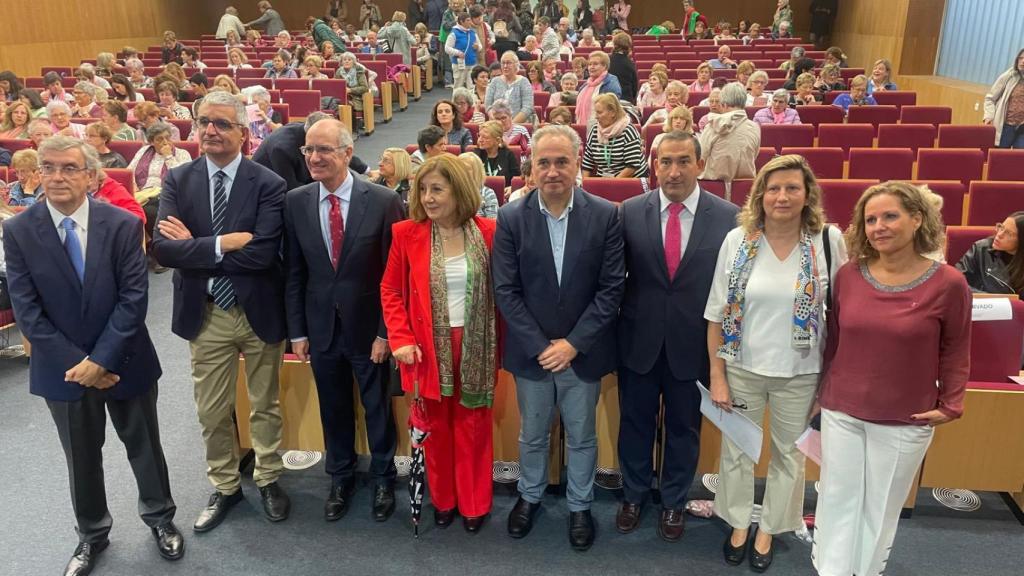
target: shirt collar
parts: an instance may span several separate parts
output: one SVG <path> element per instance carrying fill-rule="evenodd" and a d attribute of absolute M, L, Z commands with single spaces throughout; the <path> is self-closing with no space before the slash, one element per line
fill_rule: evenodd
<path fill-rule="evenodd" d="M 693 191 L 682 203 L 686 210 L 692 214 L 695 214 L 699 200 L 700 192 L 699 183 L 696 183 Z M 672 201 L 668 199 L 663 190 L 659 187 L 660 205 L 660 211 L 666 211 Z"/>
<path fill-rule="evenodd" d="M 75 223 L 78 228 L 86 232 L 88 231 L 89 207 L 89 198 L 87 197 L 79 207 L 69 216 Z M 56 228 L 62 228 L 62 222 L 66 216 L 58 210 L 50 203 L 46 201 L 46 205 L 51 217 L 53 223 Z"/>
<path fill-rule="evenodd" d="M 568 214 L 572 211 L 574 202 L 575 190 L 573 190 L 571 194 L 566 208 L 557 219 L 561 220 L 568 217 Z M 540 209 L 542 213 L 550 217 L 552 216 L 544 204 L 543 198 L 538 188 L 537 195 Z"/>
<path fill-rule="evenodd" d="M 242 159 L 242 155 L 240 152 L 235 159 L 222 168 L 212 162 L 209 157 L 205 158 L 209 176 L 212 179 L 218 170 L 224 172 L 228 179 L 233 182 L 235 178 Z"/>
<path fill-rule="evenodd" d="M 353 186 L 354 176 L 350 170 L 345 179 L 336 190 L 328 190 L 322 182 L 319 183 L 319 201 L 321 202 L 325 200 L 327 196 L 333 194 L 339 197 L 339 199 L 350 203 Z"/>

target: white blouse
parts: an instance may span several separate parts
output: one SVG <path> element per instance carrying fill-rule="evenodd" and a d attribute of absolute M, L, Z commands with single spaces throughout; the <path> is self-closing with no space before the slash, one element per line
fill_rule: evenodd
<path fill-rule="evenodd" d="M 826 334 L 824 313 L 819 318 L 819 333 L 815 347 L 799 350 L 793 348 L 791 342 L 795 282 L 800 269 L 800 250 L 797 244 L 785 259 L 780 260 L 762 235 L 758 252 L 746 288 L 741 340 L 738 354 L 734 360 L 726 359 L 727 364 L 764 376 L 788 378 L 793 376 L 820 373 Z M 703 317 L 710 322 L 722 323 L 728 295 L 728 283 L 732 265 L 745 234 L 744 230 L 738 227 L 729 232 L 720 250 L 713 282 Z M 831 273 L 827 273 L 821 233 L 814 236 L 812 241 L 816 252 L 818 273 L 823 292 L 822 299 L 831 279 L 848 258 L 840 229 L 830 225 L 829 231 L 832 265 Z"/>
<path fill-rule="evenodd" d="M 465 315 L 467 275 L 468 273 L 466 255 L 462 254 L 457 256 L 445 258 L 445 270 L 447 289 L 447 297 L 449 313 L 449 326 L 453 328 L 464 326 Z"/>

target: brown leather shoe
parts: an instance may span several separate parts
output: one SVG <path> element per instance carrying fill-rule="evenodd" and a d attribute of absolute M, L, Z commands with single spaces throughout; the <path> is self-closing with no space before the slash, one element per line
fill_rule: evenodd
<path fill-rule="evenodd" d="M 633 532 L 637 527 L 639 523 L 641 511 L 641 505 L 631 503 L 627 501 L 623 501 L 616 516 L 616 528 L 619 533 L 625 534 Z"/>
<path fill-rule="evenodd" d="M 682 537 L 684 532 L 685 522 L 685 518 L 682 509 L 663 509 L 661 515 L 657 530 L 660 537 L 667 542 L 678 542 Z"/>

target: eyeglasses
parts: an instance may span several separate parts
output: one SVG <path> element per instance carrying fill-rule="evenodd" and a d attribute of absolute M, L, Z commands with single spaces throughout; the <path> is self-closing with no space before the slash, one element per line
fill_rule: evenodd
<path fill-rule="evenodd" d="M 197 126 L 204 131 L 208 126 L 212 124 L 217 132 L 225 132 L 230 130 L 234 127 L 243 127 L 244 125 L 224 119 L 212 119 L 205 117 L 199 117 L 196 121 Z"/>
<path fill-rule="evenodd" d="M 42 175 L 47 176 L 53 176 L 59 173 L 62 176 L 68 178 L 89 170 L 89 168 L 70 165 L 57 166 L 48 164 L 42 164 L 39 169 Z"/>
<path fill-rule="evenodd" d="M 303 146 L 299 148 L 300 152 L 305 156 L 311 156 L 316 153 L 322 156 L 332 154 L 345 148 L 342 146 L 330 146 L 323 145 L 319 146 Z"/>
<path fill-rule="evenodd" d="M 997 223 L 995 226 L 996 231 L 996 235 L 1002 234 L 1008 239 L 1014 239 L 1018 236 L 1017 232 L 1012 232 L 1002 223 Z"/>

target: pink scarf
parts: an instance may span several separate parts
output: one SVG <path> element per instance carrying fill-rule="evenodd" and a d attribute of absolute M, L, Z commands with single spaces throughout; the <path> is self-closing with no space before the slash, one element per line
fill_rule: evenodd
<path fill-rule="evenodd" d="M 607 75 L 607 71 L 597 77 L 591 77 L 579 92 L 576 105 L 576 115 L 577 123 L 582 124 L 587 124 L 591 116 L 594 98 L 599 92 L 599 88 Z"/>
<path fill-rule="evenodd" d="M 607 127 L 603 127 L 598 122 L 597 127 L 597 133 L 598 143 L 604 145 L 608 145 L 614 138 L 618 137 L 621 133 L 630 123 L 630 119 L 627 114 L 623 114 L 623 116 Z"/>
<path fill-rule="evenodd" d="M 786 115 L 785 110 L 781 113 L 775 113 L 773 109 L 771 112 L 773 116 L 773 123 L 777 125 L 786 123 Z"/>

